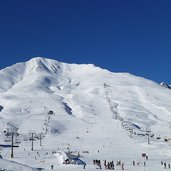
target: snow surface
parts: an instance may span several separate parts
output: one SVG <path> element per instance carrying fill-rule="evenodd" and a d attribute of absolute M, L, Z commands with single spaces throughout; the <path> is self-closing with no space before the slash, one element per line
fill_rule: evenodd
<path fill-rule="evenodd" d="M 15 170 L 33 170 L 37 168 L 42 168 L 50 171 L 52 163 L 54 166 L 54 170 L 79 170 L 84 166 L 76 165 L 66 165 L 62 163 L 67 159 L 67 152 L 70 151 L 75 154 L 80 154 L 80 159 L 87 163 L 86 169 L 92 171 L 97 168 L 93 164 L 93 159 L 112 161 L 116 164 L 117 159 L 124 162 L 126 170 L 133 171 L 149 170 L 150 171 L 163 170 L 163 166 L 159 163 L 163 161 L 170 163 L 171 152 L 169 151 L 171 144 L 169 138 L 171 138 L 171 90 L 165 88 L 152 81 L 126 73 L 113 73 L 90 64 L 79 65 L 62 63 L 57 61 L 40 57 L 37 57 L 23 63 L 19 63 L 4 69 L 0 71 L 0 144 L 10 144 L 10 137 L 6 137 L 4 131 L 17 131 L 20 135 L 14 139 L 19 143 L 19 148 L 14 148 L 14 158 L 10 158 L 11 153 L 10 148 L 1 148 L 0 152 L 4 159 L 0 159 L 0 168 L 11 169 L 10 166 Z M 35 150 L 31 151 L 31 142 L 29 138 L 30 133 L 43 133 L 42 147 L 39 140 L 35 134 L 34 149 Z M 140 155 L 145 152 L 149 157 L 145 167 L 143 166 L 144 158 Z M 147 139 L 146 130 L 150 130 L 150 144 L 147 143 Z M 132 166 L 132 160 L 140 161 L 140 166 Z M 121 166 L 116 166 L 115 170 L 121 170 Z M 48 114 L 49 111 L 53 111 L 53 114 Z M 164 139 L 168 139 L 167 143 Z"/>

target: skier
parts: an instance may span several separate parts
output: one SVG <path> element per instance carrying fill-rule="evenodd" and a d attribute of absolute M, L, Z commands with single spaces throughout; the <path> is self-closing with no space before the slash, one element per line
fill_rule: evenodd
<path fill-rule="evenodd" d="M 122 163 L 122 164 L 121 167 L 122 165 L 122 170 L 124 170 L 124 163 Z"/>
<path fill-rule="evenodd" d="M 99 159 L 99 168 L 102 169 L 101 165 L 101 161 Z"/>
<path fill-rule="evenodd" d="M 107 165 L 107 169 L 110 169 L 110 163 L 108 161 Z"/>
<path fill-rule="evenodd" d="M 111 165 L 111 169 L 114 170 L 114 162 L 112 160 Z"/>
<path fill-rule="evenodd" d="M 105 170 L 107 168 L 106 161 L 105 159 L 104 162 Z"/>
<path fill-rule="evenodd" d="M 83 168 L 84 169 L 85 169 L 86 163 L 84 163 Z"/>
<path fill-rule="evenodd" d="M 137 161 L 137 165 L 139 166 L 139 161 Z"/>
<path fill-rule="evenodd" d="M 52 165 L 51 165 L 51 169 L 52 171 L 54 166 Z"/>
<path fill-rule="evenodd" d="M 133 166 L 135 166 L 135 161 L 133 161 Z"/>

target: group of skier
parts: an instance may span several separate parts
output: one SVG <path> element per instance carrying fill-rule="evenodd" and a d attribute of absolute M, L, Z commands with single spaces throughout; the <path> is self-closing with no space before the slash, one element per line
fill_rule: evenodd
<path fill-rule="evenodd" d="M 133 166 L 137 166 L 135 165 L 139 166 L 140 164 L 139 160 L 138 162 L 137 160 L 136 164 L 134 160 L 132 163 Z M 144 160 L 143 165 L 144 166 L 146 166 L 146 162 Z"/>
<path fill-rule="evenodd" d="M 165 162 L 161 161 L 161 165 L 165 166 L 164 167 L 165 170 L 167 168 L 167 164 L 169 169 L 171 168 L 171 164 L 169 162 L 168 164 Z"/>
<path fill-rule="evenodd" d="M 113 161 L 107 162 L 105 159 L 104 161 L 104 165 L 105 169 L 109 169 L 114 170 L 114 162 Z"/>
<path fill-rule="evenodd" d="M 105 159 L 104 161 L 104 168 L 107 169 L 111 170 L 115 170 L 115 168 L 114 161 L 109 161 L 108 163 Z M 100 160 L 95 159 L 94 161 L 93 159 L 93 164 L 97 166 L 96 168 L 98 169 L 102 169 L 101 162 Z M 125 166 L 124 164 L 121 160 L 117 160 L 119 161 L 116 161 L 116 166 L 120 166 L 121 168 L 121 170 L 125 170 Z M 144 152 L 142 156 L 144 161 L 143 164 L 143 166 L 146 166 L 146 162 L 147 162 L 149 158 L 148 157 Z M 141 163 L 137 160 L 138 161 L 132 161 L 132 166 L 139 166 L 140 164 Z M 166 167 L 166 163 L 161 162 L 162 166 L 163 164 L 165 169 Z M 168 168 L 171 168 L 171 165 L 169 164 L 168 163 Z"/>
<path fill-rule="evenodd" d="M 97 168 L 102 169 L 101 165 L 101 161 L 96 159 L 97 160 L 93 160 L 93 164 L 97 166 Z"/>
<path fill-rule="evenodd" d="M 114 170 L 115 168 L 114 161 L 109 161 L 108 163 L 105 159 L 104 162 L 104 167 L 105 169 Z M 93 164 L 97 166 L 96 168 L 98 169 L 102 169 L 101 162 L 102 161 L 95 159 L 97 160 L 93 160 Z M 124 163 L 120 161 L 122 160 L 119 160 L 116 162 L 116 166 L 121 166 L 121 169 L 124 170 Z"/>

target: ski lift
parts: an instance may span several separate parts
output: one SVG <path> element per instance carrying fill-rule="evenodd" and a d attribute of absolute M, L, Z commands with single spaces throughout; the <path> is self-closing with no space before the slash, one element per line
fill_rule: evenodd
<path fill-rule="evenodd" d="M 53 110 L 49 110 L 48 115 L 50 115 L 54 114 Z"/>
<path fill-rule="evenodd" d="M 11 137 L 5 137 L 4 140 L 4 142 L 11 142 Z"/>
<path fill-rule="evenodd" d="M 167 142 L 168 140 L 169 139 L 165 138 L 164 141 Z"/>
<path fill-rule="evenodd" d="M 154 137 L 154 134 L 153 134 L 151 135 L 150 136 L 150 137 Z"/>
<path fill-rule="evenodd" d="M 17 139 L 19 138 L 15 139 L 15 143 L 18 144 L 22 143 L 21 142 L 21 139 Z"/>
<path fill-rule="evenodd" d="M 162 138 L 159 136 L 155 138 L 158 140 Z"/>

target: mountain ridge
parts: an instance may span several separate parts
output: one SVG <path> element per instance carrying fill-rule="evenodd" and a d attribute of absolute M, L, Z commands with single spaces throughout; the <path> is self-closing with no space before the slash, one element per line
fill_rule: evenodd
<path fill-rule="evenodd" d="M 138 94 L 140 93 L 139 88 L 144 88 L 152 86 L 162 90 L 163 91 L 161 87 L 156 83 L 152 81 L 126 73 L 113 73 L 107 70 L 104 70 L 91 64 L 84 64 L 80 65 L 76 64 L 67 64 L 59 62 L 54 60 L 48 59 L 41 57 L 37 57 L 25 62 L 19 63 L 12 66 L 4 69 L 0 71 L 0 77 L 2 83 L 0 87 L 0 93 L 10 92 L 11 89 L 17 89 L 17 91 L 27 89 L 31 92 L 31 89 L 44 91 L 48 93 L 59 93 L 67 91 L 66 95 L 71 93 L 75 88 L 79 87 L 83 88 L 85 92 L 91 93 L 94 92 L 94 94 L 103 93 L 103 84 L 105 83 L 116 86 L 117 89 L 119 85 L 121 89 L 127 86 L 134 87 Z M 100 84 L 96 84 L 96 80 L 97 78 Z M 110 84 L 110 79 L 114 80 Z M 139 86 L 138 91 L 136 86 Z M 83 79 L 84 77 L 88 80 Z M 95 86 L 95 88 L 91 87 Z"/>

